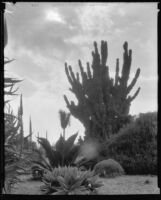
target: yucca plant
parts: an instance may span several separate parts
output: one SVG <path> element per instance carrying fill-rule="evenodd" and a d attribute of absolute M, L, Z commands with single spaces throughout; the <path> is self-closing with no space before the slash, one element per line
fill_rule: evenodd
<path fill-rule="evenodd" d="M 41 188 L 42 191 L 44 191 L 44 194 L 63 195 L 72 195 L 77 194 L 82 195 L 97 194 L 96 189 L 102 186 L 102 183 L 99 181 L 97 176 L 95 176 L 93 171 L 81 171 L 76 167 L 70 167 L 64 166 L 66 167 L 60 167 L 56 168 L 51 172 L 48 172 L 48 173 L 44 175 L 43 180 L 44 184 Z"/>

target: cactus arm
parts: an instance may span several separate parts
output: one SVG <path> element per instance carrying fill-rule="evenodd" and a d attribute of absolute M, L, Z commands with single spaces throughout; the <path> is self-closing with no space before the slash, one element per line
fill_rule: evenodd
<path fill-rule="evenodd" d="M 115 86 L 117 86 L 119 81 L 119 59 L 116 59 L 116 68 L 115 81 Z"/>
<path fill-rule="evenodd" d="M 104 66 L 105 66 L 107 61 L 108 53 L 107 42 L 105 41 L 101 41 L 101 57 L 102 63 L 101 61 L 103 67 Z"/>
<path fill-rule="evenodd" d="M 128 98 L 129 102 L 133 101 L 137 96 L 139 93 L 141 88 L 139 87 L 132 97 L 130 95 Z"/>
<path fill-rule="evenodd" d="M 81 61 L 78 59 L 78 64 L 80 69 L 80 73 L 74 74 L 70 66 L 68 70 L 67 63 L 65 66 L 65 70 L 69 81 L 72 87 L 71 91 L 74 93 L 78 101 L 77 105 L 72 101 L 70 102 L 64 94 L 64 99 L 68 108 L 73 116 L 80 120 L 83 124 L 85 128 L 85 135 L 91 137 L 99 137 L 106 140 L 112 133 L 117 131 L 118 127 L 120 127 L 120 123 L 119 118 L 127 117 L 130 108 L 131 102 L 139 93 L 140 89 L 138 89 L 132 97 L 127 95 L 131 90 L 135 84 L 139 76 L 140 70 L 141 69 L 137 70 L 136 75 L 128 87 L 127 84 L 129 77 L 131 65 L 132 57 L 132 51 L 128 49 L 128 44 L 126 41 L 123 46 L 124 50 L 123 59 L 123 64 L 121 76 L 119 76 L 119 59 L 116 60 L 116 67 L 115 80 L 112 78 L 110 78 L 109 69 L 106 65 L 108 54 L 107 42 L 101 40 L 101 50 L 99 55 L 96 41 L 94 44 L 94 51 L 92 51 L 92 56 L 93 58 L 91 66 L 87 62 L 87 72 L 85 72 Z M 80 75 L 81 77 L 81 83 L 80 80 Z"/>
<path fill-rule="evenodd" d="M 130 84 L 127 89 L 127 94 L 131 91 L 137 80 L 140 74 L 140 68 L 138 68 L 136 72 L 135 76 Z"/>

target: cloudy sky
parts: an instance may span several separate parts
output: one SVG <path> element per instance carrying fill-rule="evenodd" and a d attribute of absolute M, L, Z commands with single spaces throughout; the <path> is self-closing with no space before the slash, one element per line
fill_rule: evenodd
<path fill-rule="evenodd" d="M 7 4 L 6 9 L 6 14 L 9 40 L 5 52 L 5 56 L 11 59 L 13 58 L 16 60 L 6 66 L 6 74 L 24 80 L 20 84 L 19 93 L 23 93 L 25 135 L 28 134 L 30 114 L 32 119 L 33 129 L 35 136 L 38 131 L 43 138 L 47 129 L 48 133 L 48 137 L 51 143 L 57 140 L 61 132 L 58 113 L 59 109 L 67 110 L 62 94 L 66 94 L 70 100 L 75 100 L 74 95 L 69 92 L 69 84 L 65 72 L 64 65 L 65 61 L 72 65 L 74 72 L 79 71 L 78 64 L 78 59 L 81 59 L 84 66 L 87 61 L 92 62 L 91 52 L 93 49 L 93 41 L 97 41 L 99 46 L 101 40 L 106 40 L 108 43 L 109 54 L 108 59 L 108 66 L 110 66 L 110 73 L 113 77 L 115 70 L 116 57 L 120 59 L 120 64 L 122 64 L 122 58 L 123 50 L 122 46 L 125 41 L 128 41 L 129 46 L 133 51 L 133 55 L 131 73 L 131 79 L 139 66 L 141 69 L 141 74 L 135 86 L 131 92 L 132 95 L 140 85 L 141 90 L 137 98 L 133 101 L 130 111 L 131 114 L 137 114 L 141 112 L 157 111 L 157 11 L 157 3 L 16 3 L 15 5 Z M 78 120 L 71 118 L 71 125 L 67 131 L 67 137 L 78 131 L 80 135 L 83 135 L 84 128 Z M 19 97 L 15 97 L 11 104 L 16 114 L 19 101 Z"/>

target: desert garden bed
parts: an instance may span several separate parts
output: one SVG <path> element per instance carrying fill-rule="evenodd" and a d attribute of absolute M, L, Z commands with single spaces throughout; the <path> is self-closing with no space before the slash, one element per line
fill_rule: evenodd
<path fill-rule="evenodd" d="M 103 183 L 102 187 L 98 189 L 98 194 L 100 195 L 104 195 L 127 194 L 160 194 L 160 190 L 158 187 L 157 180 L 157 176 L 145 175 L 147 176 L 139 175 L 132 176 L 126 175 L 122 176 L 113 178 L 100 178 L 100 179 Z M 32 179 L 31 175 L 21 175 L 19 176 L 20 182 L 17 183 L 12 191 L 12 194 L 19 194 L 38 195 L 42 195 L 42 193 L 40 189 L 40 186 L 44 184 L 40 181 L 36 181 Z"/>

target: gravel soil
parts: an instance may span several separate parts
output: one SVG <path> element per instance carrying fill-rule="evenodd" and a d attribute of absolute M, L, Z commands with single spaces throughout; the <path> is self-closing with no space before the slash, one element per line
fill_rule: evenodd
<path fill-rule="evenodd" d="M 141 176 L 140 175 L 130 176 L 124 175 L 124 176 L 112 178 L 100 178 L 100 179 L 103 183 L 102 187 L 98 189 L 98 194 L 100 195 L 129 194 L 160 194 L 160 190 L 158 187 L 157 180 L 157 176 L 149 176 L 151 175 Z M 44 184 L 43 183 L 39 181 L 35 181 L 31 179 L 31 175 L 20 175 L 19 177 L 20 181 L 15 186 L 12 192 L 12 194 L 38 195 L 42 195 L 42 193 L 40 190 L 40 186 Z"/>
<path fill-rule="evenodd" d="M 113 178 L 103 179 L 99 179 L 103 181 L 104 185 L 98 190 L 98 194 L 107 194 L 111 195 L 118 194 L 160 194 L 160 190 L 158 187 L 157 176 L 144 176 L 137 175 L 133 176 L 124 176 Z"/>

